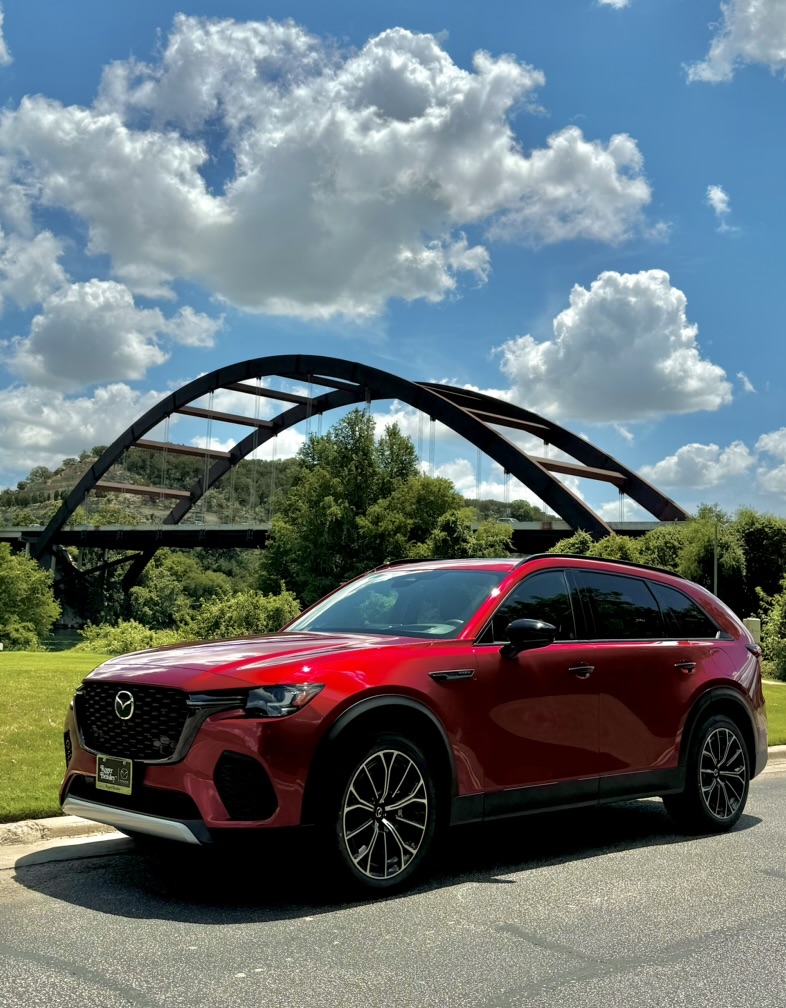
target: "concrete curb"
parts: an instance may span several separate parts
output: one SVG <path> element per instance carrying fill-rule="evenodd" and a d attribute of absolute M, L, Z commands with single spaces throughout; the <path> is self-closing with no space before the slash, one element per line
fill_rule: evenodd
<path fill-rule="evenodd" d="M 119 832 L 112 827 L 74 816 L 60 816 L 35 820 L 28 820 L 5 824 L 0 824 L 0 846 L 30 844 L 53 839 L 79 837 Z M 786 745 L 768 747 L 768 766 L 786 764 Z"/>
<path fill-rule="evenodd" d="M 111 827 L 74 816 L 59 816 L 34 820 L 26 820 L 12 823 L 0 824 L 0 846 L 33 844 L 42 841 L 55 839 L 79 837 L 118 832 Z"/>

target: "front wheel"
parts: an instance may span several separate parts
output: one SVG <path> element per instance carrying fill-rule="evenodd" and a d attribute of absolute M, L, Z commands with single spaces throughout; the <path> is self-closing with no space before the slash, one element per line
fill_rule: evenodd
<path fill-rule="evenodd" d="M 750 779 L 750 764 L 746 744 L 739 729 L 735 723 L 723 715 L 715 715 L 708 718 L 698 729 L 688 759 L 685 791 L 678 795 L 664 796 L 663 800 L 668 812 L 680 828 L 693 833 L 723 832 L 734 826 L 742 814 L 748 794 Z"/>
<path fill-rule="evenodd" d="M 353 756 L 345 760 L 334 783 L 334 800 L 328 813 L 331 829 L 331 845 L 342 875 L 354 888 L 369 891 L 387 891 L 402 886 L 424 866 L 433 846 L 439 818 L 439 797 L 429 759 L 415 743 L 397 734 L 385 733 L 366 746 L 356 749 Z"/>

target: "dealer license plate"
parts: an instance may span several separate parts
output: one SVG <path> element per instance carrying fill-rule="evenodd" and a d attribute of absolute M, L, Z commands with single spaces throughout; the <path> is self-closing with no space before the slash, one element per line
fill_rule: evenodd
<path fill-rule="evenodd" d="M 132 794 L 132 775 L 133 765 L 130 759 L 99 755 L 96 759 L 96 788 L 122 794 Z"/>

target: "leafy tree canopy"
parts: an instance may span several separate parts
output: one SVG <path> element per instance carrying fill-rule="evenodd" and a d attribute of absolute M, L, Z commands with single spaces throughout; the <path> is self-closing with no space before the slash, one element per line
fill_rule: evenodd
<path fill-rule="evenodd" d="M 13 553 L 8 543 L 0 543 L 0 638 L 7 647 L 18 647 L 23 637 L 29 641 L 31 627 L 34 637 L 38 639 L 48 633 L 60 612 L 60 607 L 54 598 L 51 585 L 52 577 L 33 560 L 21 553 Z"/>
<path fill-rule="evenodd" d="M 308 604 L 349 578 L 390 560 L 419 556 L 504 555 L 511 529 L 492 521 L 473 534 L 472 525 L 475 514 L 449 481 L 419 474 L 415 448 L 394 423 L 375 439 L 374 420 L 364 411 L 356 408 L 339 421 L 326 436 L 312 436 L 300 452 L 301 473 L 272 522 L 270 538 L 262 557 L 260 586 L 268 590 L 283 582 Z"/>

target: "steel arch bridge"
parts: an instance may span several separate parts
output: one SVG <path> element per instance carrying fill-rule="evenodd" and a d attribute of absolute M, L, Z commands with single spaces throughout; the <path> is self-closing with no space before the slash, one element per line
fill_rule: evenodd
<path fill-rule="evenodd" d="M 320 355 L 277 355 L 250 359 L 217 369 L 181 387 L 145 413 L 109 446 L 79 481 L 29 549 L 34 558 L 53 564 L 58 534 L 91 490 L 145 494 L 175 500 L 162 524 L 176 526 L 221 478 L 259 447 L 295 425 L 338 408 L 381 400 L 399 400 L 451 429 L 535 493 L 554 512 L 576 530 L 584 530 L 597 539 L 613 533 L 611 527 L 554 474 L 582 477 L 610 483 L 660 521 L 686 520 L 689 514 L 634 472 L 590 442 L 543 417 L 505 401 L 459 387 L 409 380 L 360 363 Z M 197 456 L 206 459 L 205 473 L 187 490 L 110 482 L 103 478 L 131 447 Z M 150 440 L 145 435 L 175 414 L 251 428 L 228 452 Z M 281 405 L 281 411 L 271 419 L 217 411 L 193 405 L 198 399 L 220 390 L 261 397 Z M 527 454 L 497 428 L 530 433 L 574 461 L 554 460 Z M 133 585 L 157 549 L 155 545 L 121 559 L 129 565 L 123 580 L 124 589 Z M 308 385 L 308 396 L 279 391 L 251 381 L 278 378 Z M 313 385 L 322 391 L 313 395 Z"/>

